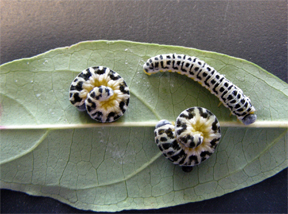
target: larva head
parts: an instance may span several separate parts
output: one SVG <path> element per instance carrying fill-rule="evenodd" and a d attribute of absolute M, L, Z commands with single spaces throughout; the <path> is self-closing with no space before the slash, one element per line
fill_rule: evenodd
<path fill-rule="evenodd" d="M 146 74 L 150 75 L 156 73 L 160 70 L 160 62 L 163 58 L 162 55 L 158 55 L 156 56 L 151 58 L 147 60 L 147 62 L 143 65 L 143 69 Z"/>
<path fill-rule="evenodd" d="M 151 75 L 151 73 L 149 67 L 150 66 L 149 62 L 146 62 L 143 66 L 143 70 L 146 74 Z"/>
<path fill-rule="evenodd" d="M 243 119 L 242 117 L 242 120 L 241 120 L 244 125 L 249 125 L 255 122 L 257 118 L 257 115 L 253 113 L 254 114 L 250 114 L 246 115 Z"/>
<path fill-rule="evenodd" d="M 129 89 L 123 78 L 117 73 L 113 71 L 106 67 L 98 66 L 100 67 L 91 67 L 81 72 L 74 80 L 71 84 L 70 89 L 70 102 L 76 107 L 80 110 L 86 110 L 90 117 L 95 120 L 101 122 L 112 122 L 116 120 L 123 115 L 127 108 L 129 103 L 130 94 Z"/>

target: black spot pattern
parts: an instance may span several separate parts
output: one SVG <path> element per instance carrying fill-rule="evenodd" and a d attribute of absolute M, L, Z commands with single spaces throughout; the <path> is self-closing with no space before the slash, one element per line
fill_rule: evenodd
<path fill-rule="evenodd" d="M 203 86 L 209 90 L 212 94 L 216 95 L 225 107 L 229 108 L 231 112 L 235 115 L 246 125 L 253 123 L 258 117 L 254 114 L 255 108 L 253 107 L 249 98 L 243 94 L 242 90 L 227 79 L 213 68 L 205 63 L 205 62 L 195 57 L 190 56 L 181 54 L 163 54 L 150 58 L 143 66 L 145 73 L 149 74 L 153 74 L 159 71 L 167 71 L 178 72 L 198 82 Z M 244 119 L 249 115 L 254 115 L 248 120 Z"/>
<path fill-rule="evenodd" d="M 92 74 L 91 75 L 90 68 L 87 69 L 81 72 L 81 73 L 77 76 L 81 78 L 81 77 L 85 80 L 83 81 L 88 81 Z M 77 78 L 76 76 L 75 81 Z"/>
<path fill-rule="evenodd" d="M 75 78 L 71 84 L 69 92 L 69 99 L 72 105 L 76 107 L 81 111 L 87 111 L 91 118 L 99 122 L 112 122 L 120 118 L 124 114 L 128 107 L 130 96 L 129 88 L 123 78 L 116 72 L 106 67 L 100 66 L 96 67 L 90 67 L 84 70 Z M 117 101 L 115 106 L 117 110 L 111 109 L 109 104 L 105 105 L 106 102 L 110 102 L 114 100 L 115 98 Z M 101 77 L 101 81 L 97 80 Z"/>

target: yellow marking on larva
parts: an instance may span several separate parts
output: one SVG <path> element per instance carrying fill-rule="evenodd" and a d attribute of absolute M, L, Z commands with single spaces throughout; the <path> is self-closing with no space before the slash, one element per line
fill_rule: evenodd
<path fill-rule="evenodd" d="M 203 86 L 202 82 L 197 82 L 202 86 Z M 191 79 L 192 79 L 192 78 L 191 77 Z M 193 80 L 194 80 L 194 79 L 193 78 Z"/>
<path fill-rule="evenodd" d="M 218 106 L 216 107 L 220 107 L 222 104 L 222 102 L 219 102 Z"/>
<path fill-rule="evenodd" d="M 145 74 L 149 75 L 150 77 L 151 73 L 149 73 L 144 70 L 143 70 Z"/>

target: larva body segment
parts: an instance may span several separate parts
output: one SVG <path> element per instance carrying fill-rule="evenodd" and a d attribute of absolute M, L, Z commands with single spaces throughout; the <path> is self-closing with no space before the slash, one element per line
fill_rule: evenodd
<path fill-rule="evenodd" d="M 165 119 L 158 122 L 154 131 L 155 137 L 155 142 L 165 157 L 174 163 L 182 167 L 185 172 L 191 171 L 192 167 L 199 164 L 210 157 L 214 152 L 220 140 L 221 136 L 220 125 L 218 120 L 215 115 L 205 108 L 199 107 L 193 107 L 185 110 L 177 117 L 175 126 Z"/>
<path fill-rule="evenodd" d="M 234 115 L 246 125 L 256 122 L 257 117 L 255 113 L 254 115 L 255 109 L 251 103 L 251 100 L 246 96 L 244 94 L 242 90 L 227 79 L 213 68 L 203 61 L 202 61 L 196 57 L 194 57 L 182 54 L 161 54 L 163 55 L 158 55 L 147 60 L 147 61 L 143 66 L 144 72 L 149 75 L 159 72 L 164 72 L 168 71 L 172 72 L 176 72 L 180 74 L 185 75 L 192 79 L 196 81 L 206 88 L 213 94 L 218 97 L 225 107 L 229 108 L 232 114 Z"/>
<path fill-rule="evenodd" d="M 113 122 L 121 117 L 125 112 L 128 107 L 130 96 L 129 89 L 126 83 L 122 77 L 117 73 L 106 67 L 100 66 L 96 67 L 90 67 L 84 70 L 75 78 L 71 84 L 69 93 L 70 97 L 69 99 L 72 105 L 76 107 L 81 111 L 87 111 L 91 118 L 99 122 Z"/>

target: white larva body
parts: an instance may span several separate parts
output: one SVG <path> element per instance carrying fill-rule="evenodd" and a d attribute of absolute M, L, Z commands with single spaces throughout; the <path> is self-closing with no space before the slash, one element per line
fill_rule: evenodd
<path fill-rule="evenodd" d="M 155 137 L 155 142 L 165 157 L 174 163 L 182 167 L 183 171 L 190 172 L 193 166 L 197 165 L 206 160 L 213 154 L 221 138 L 221 133 L 219 121 L 213 113 L 206 109 L 201 107 L 193 107 L 185 110 L 177 117 L 175 126 L 165 119 L 158 122 L 154 131 Z"/>
<path fill-rule="evenodd" d="M 213 94 L 217 96 L 224 106 L 230 109 L 232 114 L 234 115 L 246 125 L 256 122 L 257 117 L 255 113 L 254 115 L 255 109 L 251 103 L 249 97 L 245 96 L 242 90 L 227 79 L 223 75 L 218 72 L 212 67 L 195 57 L 190 56 L 182 54 L 161 54 L 163 55 L 158 55 L 147 60 L 147 61 L 143 66 L 144 72 L 149 75 L 159 72 L 176 72 L 180 74 L 185 75 L 192 79 L 196 81 L 206 88 Z"/>
<path fill-rule="evenodd" d="M 128 107 L 130 95 L 128 86 L 122 77 L 117 73 L 106 67 L 100 66 L 96 67 L 90 67 L 82 71 L 73 81 L 70 86 L 69 94 L 70 98 L 69 99 L 72 105 L 76 107 L 81 111 L 87 111 L 91 118 L 99 122 L 113 122 L 123 115 Z"/>

